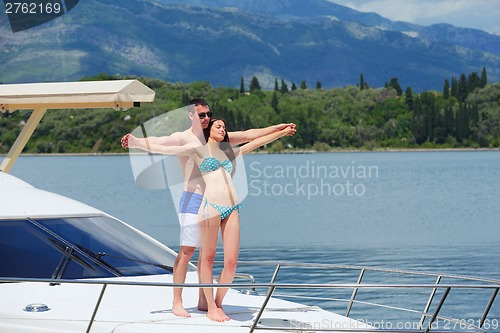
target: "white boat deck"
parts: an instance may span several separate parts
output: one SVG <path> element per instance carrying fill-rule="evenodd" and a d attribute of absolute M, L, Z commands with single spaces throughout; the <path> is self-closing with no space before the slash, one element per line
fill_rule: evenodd
<path fill-rule="evenodd" d="M 172 287 L 110 284 L 106 288 L 93 323 L 89 332 L 165 332 L 165 327 L 179 332 L 218 332 L 248 332 L 265 300 L 265 296 L 250 296 L 231 289 L 226 296 L 224 310 L 231 320 L 224 322 L 213 322 L 206 316 L 206 312 L 197 311 L 198 287 L 185 287 L 183 295 L 185 308 L 192 314 L 190 318 L 177 317 L 171 312 L 172 296 Z M 65 327 L 65 332 L 82 332 L 88 329 L 90 320 L 102 289 L 100 284 L 63 283 L 57 286 L 42 282 L 29 282 L 31 283 L 0 284 L 1 297 L 10 301 L 0 303 L 0 314 L 3 327 L 8 327 L 9 320 L 14 325 L 31 321 L 39 329 L 45 327 L 53 333 L 54 326 Z M 314 307 L 275 298 L 271 298 L 261 318 L 261 323 L 271 326 L 294 328 L 305 328 L 309 325 L 327 322 L 342 328 L 361 328 L 367 326 L 358 321 Z M 113 283 L 172 284 L 172 275 L 158 275 L 109 279 L 107 282 Z M 45 303 L 51 310 L 44 312 L 34 312 L 18 311 L 33 303 Z M 186 283 L 195 284 L 197 279 L 196 272 L 190 272 Z"/>
<path fill-rule="evenodd" d="M 196 272 L 189 272 L 183 293 L 184 305 L 191 315 L 190 319 L 177 317 L 171 312 L 172 288 L 180 285 L 172 283 L 172 274 L 161 275 L 73 281 L 69 280 L 31 280 L 25 283 L 0 283 L 0 295 L 10 302 L 0 302 L 0 320 L 4 328 L 22 323 L 28 327 L 30 322 L 39 329 L 46 327 L 48 332 L 56 332 L 53 327 L 64 327 L 64 332 L 165 332 L 166 327 L 179 332 L 252 332 L 259 331 L 282 332 L 290 331 L 321 332 L 486 332 L 498 325 L 498 319 L 488 317 L 488 313 L 500 288 L 500 281 L 473 277 L 351 266 L 286 263 L 279 263 L 278 266 L 297 268 L 304 267 L 308 269 L 315 267 L 320 270 L 330 269 L 343 277 L 347 271 L 360 271 L 357 283 L 320 284 L 298 283 L 234 283 L 224 301 L 224 310 L 231 320 L 221 323 L 211 321 L 203 311 L 197 311 L 198 289 Z M 394 327 L 373 327 L 367 322 L 350 318 L 349 311 L 359 303 L 388 310 L 406 311 L 414 316 L 413 324 L 421 322 L 421 326 L 402 329 Z M 479 302 L 478 317 L 472 322 L 463 322 L 458 313 L 456 317 L 446 317 L 439 314 L 451 290 L 457 292 L 464 291 L 469 295 L 479 295 L 484 303 Z M 415 298 L 419 289 L 428 302 L 424 309 L 397 308 L 388 304 L 367 303 L 361 300 L 359 295 L 374 290 L 389 294 L 395 291 Z M 319 289 L 324 297 L 320 297 L 322 301 L 341 301 L 347 304 L 346 315 L 340 315 L 317 307 L 285 300 L 294 297 L 286 292 L 294 289 L 309 290 L 313 301 Z M 417 283 L 378 283 L 364 284 L 360 282 L 367 272 L 396 274 L 414 277 L 437 277 L 436 283 L 427 284 Z M 19 310 L 32 303 L 45 303 L 51 310 L 44 312 L 28 312 Z M 352 292 L 351 299 L 340 300 L 326 298 L 334 289 Z M 256 295 L 242 293 L 236 290 L 254 288 L 264 293 Z M 0 279 L 0 282 L 17 282 L 21 279 Z M 454 282 L 449 284 L 440 283 L 441 277 Z M 282 292 L 278 297 L 270 297 L 278 289 Z M 49 285 L 51 281 L 61 281 L 59 285 Z M 272 264 L 244 262 L 243 265 L 252 264 Z M 456 306 L 451 301 L 448 308 Z M 385 318 L 381 317 L 379 322 L 384 322 Z"/>

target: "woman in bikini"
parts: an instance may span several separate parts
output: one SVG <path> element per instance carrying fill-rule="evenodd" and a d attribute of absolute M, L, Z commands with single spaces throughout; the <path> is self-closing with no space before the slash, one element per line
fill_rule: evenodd
<path fill-rule="evenodd" d="M 186 145 L 181 147 L 152 144 L 148 144 L 146 140 L 139 145 L 131 148 L 137 148 L 161 154 L 177 154 L 191 157 L 199 168 L 206 186 L 202 203 L 199 211 L 200 223 L 201 243 L 200 282 L 209 284 L 213 282 L 213 263 L 215 258 L 219 227 L 222 235 L 224 255 L 224 266 L 218 281 L 222 284 L 232 283 L 236 270 L 240 241 L 240 235 L 239 214 L 234 212 L 240 208 L 237 198 L 232 178 L 236 168 L 236 157 L 250 152 L 277 139 L 295 132 L 295 127 L 289 126 L 280 131 L 256 139 L 240 147 L 231 147 L 224 120 L 220 119 L 212 119 L 207 129 L 204 130 L 206 144 L 202 146 Z M 207 300 L 208 309 L 207 316 L 214 321 L 225 321 L 229 319 L 222 309 L 222 302 L 229 288 L 218 288 L 214 299 L 213 288 L 202 288 Z"/>

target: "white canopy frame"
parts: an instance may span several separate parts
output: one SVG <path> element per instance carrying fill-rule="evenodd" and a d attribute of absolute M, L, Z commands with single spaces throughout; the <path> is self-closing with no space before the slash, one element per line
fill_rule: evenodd
<path fill-rule="evenodd" d="M 155 91 L 137 80 L 114 80 L 110 81 L 91 81 L 69 82 L 13 84 L 0 85 L 0 109 L 1 113 L 30 109 L 34 111 L 0 165 L 0 171 L 8 173 L 21 153 L 45 113 L 49 109 L 78 109 L 111 108 L 118 110 L 124 110 L 140 106 L 140 102 L 154 102 Z"/>

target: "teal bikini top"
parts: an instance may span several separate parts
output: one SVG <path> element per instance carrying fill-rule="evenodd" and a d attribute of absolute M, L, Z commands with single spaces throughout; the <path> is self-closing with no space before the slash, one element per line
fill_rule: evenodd
<path fill-rule="evenodd" d="M 233 170 L 233 165 L 229 159 L 227 159 L 223 161 L 222 162 L 217 159 L 213 157 L 208 157 L 203 160 L 203 161 L 199 166 L 200 173 L 201 172 L 209 172 L 214 171 L 222 167 L 229 173 L 231 174 Z"/>

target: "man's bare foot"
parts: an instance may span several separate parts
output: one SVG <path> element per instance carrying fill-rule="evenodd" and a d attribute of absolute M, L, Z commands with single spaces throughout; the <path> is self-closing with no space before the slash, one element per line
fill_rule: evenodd
<path fill-rule="evenodd" d="M 188 312 L 182 305 L 183 304 L 177 304 L 172 307 L 172 313 L 177 316 L 180 317 L 191 317 L 191 316 Z"/>
<path fill-rule="evenodd" d="M 200 311 L 208 311 L 208 306 L 205 298 L 201 299 L 200 298 L 198 304 L 197 309 Z"/>
<path fill-rule="evenodd" d="M 221 314 L 218 308 L 212 308 L 207 310 L 207 316 L 210 320 L 218 322 L 222 322 L 226 320 L 224 318 Z"/>
<path fill-rule="evenodd" d="M 218 308 L 218 310 L 220 314 L 224 320 L 225 321 L 229 321 L 230 319 L 225 313 L 222 308 Z"/>

